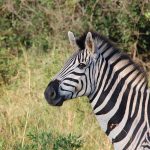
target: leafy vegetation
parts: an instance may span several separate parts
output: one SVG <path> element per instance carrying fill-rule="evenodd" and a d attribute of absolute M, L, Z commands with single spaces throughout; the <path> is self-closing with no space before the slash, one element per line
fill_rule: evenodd
<path fill-rule="evenodd" d="M 150 25 L 149 10 L 150 4 L 149 6 L 148 1 L 121 1 L 117 0 L 104 2 L 100 1 L 93 0 L 88 3 L 84 1 L 81 2 L 81 5 L 84 5 L 87 16 L 86 18 L 85 25 L 90 26 L 93 30 L 93 28 L 97 31 L 106 35 L 115 42 L 119 44 L 120 47 L 127 51 L 131 51 L 131 46 L 135 45 L 136 43 L 135 48 L 138 49 L 138 52 L 142 52 L 150 49 L 149 39 L 150 35 Z"/>
<path fill-rule="evenodd" d="M 147 0 L 140 1 L 116 0 L 91 0 L 85 1 L 81 0 L 77 1 L 61 0 L 0 0 L 0 98 L 0 149 L 4 150 L 7 149 L 41 149 L 60 149 L 64 150 L 71 149 L 95 150 L 100 149 L 112 150 L 112 146 L 109 141 L 99 127 L 86 98 L 80 98 L 65 103 L 62 108 L 55 108 L 48 105 L 44 99 L 43 94 L 45 88 L 51 78 L 55 75 L 72 52 L 67 41 L 67 34 L 68 30 L 73 31 L 76 35 L 80 35 L 84 31 L 92 29 L 107 36 L 111 39 L 122 49 L 140 60 L 148 69 L 150 62 L 150 45 L 149 41 L 150 33 L 150 6 Z"/>
<path fill-rule="evenodd" d="M 22 144 L 23 143 L 18 143 L 12 148 L 15 150 L 29 150 L 27 149 L 34 150 L 40 149 L 43 150 L 50 150 L 48 149 L 57 150 L 74 150 L 80 148 L 82 145 L 82 141 L 78 139 L 80 138 L 78 137 L 70 134 L 66 136 L 62 136 L 54 137 L 51 132 L 43 131 L 37 133 L 34 131 L 27 133 L 28 141 L 29 142 Z"/>

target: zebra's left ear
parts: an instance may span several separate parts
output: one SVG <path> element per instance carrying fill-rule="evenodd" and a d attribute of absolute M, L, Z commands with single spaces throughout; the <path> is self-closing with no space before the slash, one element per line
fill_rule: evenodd
<path fill-rule="evenodd" d="M 77 42 L 76 44 L 76 39 L 74 35 L 71 31 L 68 31 L 68 36 L 71 46 L 76 50 L 78 49 Z"/>
<path fill-rule="evenodd" d="M 92 35 L 92 33 L 90 32 L 88 32 L 86 38 L 85 42 L 85 46 L 87 50 L 94 54 L 95 50 L 94 41 Z"/>

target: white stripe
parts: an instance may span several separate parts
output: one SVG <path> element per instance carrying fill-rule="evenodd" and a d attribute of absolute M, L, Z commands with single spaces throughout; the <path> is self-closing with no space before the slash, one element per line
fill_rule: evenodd
<path fill-rule="evenodd" d="M 148 109 L 149 109 L 148 106 L 148 103 L 150 103 L 150 89 L 146 91 L 147 93 L 147 95 L 145 105 L 145 119 L 147 122 L 147 127 L 149 130 L 150 133 L 150 126 L 149 122 L 148 117 L 149 114 L 148 113 Z"/>

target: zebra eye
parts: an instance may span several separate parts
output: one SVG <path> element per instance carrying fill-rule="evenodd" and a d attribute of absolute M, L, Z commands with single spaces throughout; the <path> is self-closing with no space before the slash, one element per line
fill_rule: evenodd
<path fill-rule="evenodd" d="M 79 69 L 84 69 L 82 68 L 86 67 L 86 64 L 82 63 L 81 62 L 78 66 Z"/>

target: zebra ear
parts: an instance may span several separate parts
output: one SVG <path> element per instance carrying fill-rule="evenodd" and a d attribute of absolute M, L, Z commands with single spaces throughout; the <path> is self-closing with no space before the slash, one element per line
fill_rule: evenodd
<path fill-rule="evenodd" d="M 76 39 L 74 35 L 71 31 L 68 31 L 68 37 L 71 45 L 74 49 L 78 49 L 78 47 L 76 43 Z"/>
<path fill-rule="evenodd" d="M 92 37 L 92 33 L 90 32 L 88 32 L 86 37 L 85 44 L 86 49 L 91 52 L 94 53 L 94 42 Z"/>

